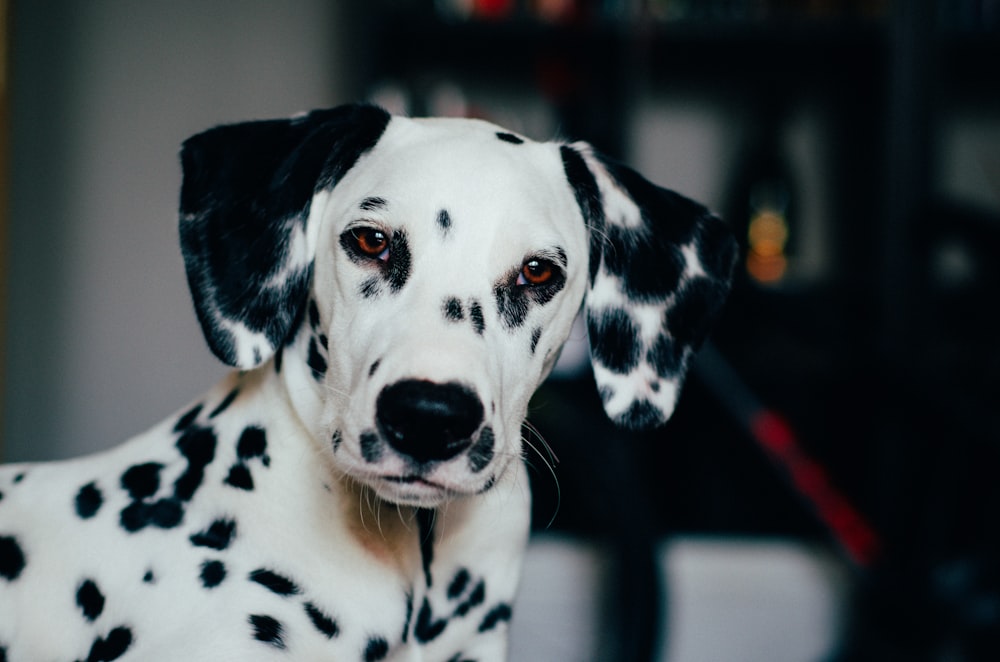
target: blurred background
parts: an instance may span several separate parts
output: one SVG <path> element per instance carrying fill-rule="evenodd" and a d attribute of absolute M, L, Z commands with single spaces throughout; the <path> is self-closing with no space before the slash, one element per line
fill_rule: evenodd
<path fill-rule="evenodd" d="M 701 354 L 673 420 L 657 433 L 628 436 L 605 423 L 584 362 L 574 348 L 532 405 L 529 459 L 535 494 L 535 531 L 513 627 L 512 660 L 566 661 L 1000 660 L 1000 332 L 1000 0 L 282 0 L 89 0 L 8 0 L 5 17 L 2 262 L 2 457 L 8 461 L 60 459 L 109 447 L 181 408 L 225 373 L 203 343 L 190 305 L 176 236 L 177 150 L 182 139 L 211 125 L 369 99 L 406 114 L 481 116 L 538 139 L 586 139 L 659 183 L 708 204 L 731 223 L 744 247 L 732 299 L 712 342 Z"/>

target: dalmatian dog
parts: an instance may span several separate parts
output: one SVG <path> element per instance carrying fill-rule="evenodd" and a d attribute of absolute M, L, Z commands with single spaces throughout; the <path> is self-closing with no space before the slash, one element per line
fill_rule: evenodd
<path fill-rule="evenodd" d="M 594 373 L 609 417 L 629 429 L 661 425 L 673 411 L 686 367 L 725 299 L 736 248 L 724 224 L 692 201 L 652 184 L 583 143 L 535 142 L 480 120 L 397 118 L 374 106 L 351 105 L 275 121 L 257 121 L 213 128 L 183 144 L 179 236 L 197 316 L 213 353 L 236 369 L 224 382 L 162 423 L 109 451 L 66 462 L 12 465 L 0 470 L 0 660 L 9 662 L 142 660 L 492 661 L 505 659 L 507 631 L 529 527 L 529 490 L 520 436 L 531 394 L 550 371 L 581 307 L 587 321 Z"/>

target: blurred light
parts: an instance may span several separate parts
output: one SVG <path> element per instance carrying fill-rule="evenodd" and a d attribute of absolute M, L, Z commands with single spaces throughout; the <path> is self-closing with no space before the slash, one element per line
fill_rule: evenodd
<path fill-rule="evenodd" d="M 748 241 L 749 247 L 746 264 L 748 273 L 756 280 L 763 283 L 774 283 L 780 281 L 786 273 L 788 261 L 785 252 L 788 236 L 788 224 L 784 215 L 770 208 L 766 207 L 755 212 L 750 221 L 748 229 Z"/>

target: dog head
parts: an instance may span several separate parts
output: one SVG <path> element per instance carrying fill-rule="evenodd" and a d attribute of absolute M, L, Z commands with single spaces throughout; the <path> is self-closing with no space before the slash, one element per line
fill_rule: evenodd
<path fill-rule="evenodd" d="M 595 376 L 609 417 L 626 428 L 646 428 L 665 422 L 673 410 L 688 362 L 706 334 L 727 293 L 736 248 L 724 225 L 698 204 L 653 185 L 634 172 L 599 155 L 586 144 L 536 143 L 479 120 L 396 118 L 373 106 L 347 106 L 283 120 L 245 123 L 215 128 L 187 140 L 182 153 L 181 243 L 198 318 L 214 354 L 230 365 L 249 370 L 271 360 L 284 375 L 301 418 L 339 469 L 393 502 L 431 506 L 453 496 L 486 491 L 521 453 L 520 430 L 531 395 L 551 369 L 582 305 L 585 309 Z"/>

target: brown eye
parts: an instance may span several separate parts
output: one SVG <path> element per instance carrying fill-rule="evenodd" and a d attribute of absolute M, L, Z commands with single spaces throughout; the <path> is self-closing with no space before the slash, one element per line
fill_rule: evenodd
<path fill-rule="evenodd" d="M 352 231 L 352 235 L 355 244 L 359 252 L 366 256 L 381 259 L 386 259 L 389 241 L 388 238 L 384 232 L 375 228 L 359 228 Z"/>
<path fill-rule="evenodd" d="M 554 265 L 546 260 L 538 259 L 530 259 L 523 265 L 517 281 L 517 285 L 526 285 L 535 286 L 542 285 L 550 281 L 555 274 L 555 270 Z"/>

